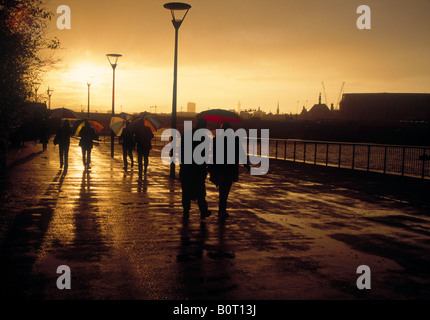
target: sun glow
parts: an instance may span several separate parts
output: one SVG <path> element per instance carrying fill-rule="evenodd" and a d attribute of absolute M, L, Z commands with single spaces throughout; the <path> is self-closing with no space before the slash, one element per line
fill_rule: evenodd
<path fill-rule="evenodd" d="M 191 10 L 180 30 L 178 66 L 177 111 L 185 111 L 188 102 L 195 102 L 197 112 L 212 108 L 234 109 L 240 101 L 242 110 L 260 108 L 266 112 L 275 112 L 279 102 L 281 113 L 300 112 L 303 106 L 309 107 L 316 103 L 324 81 L 328 104 L 337 102 L 341 85 L 345 81 L 344 92 L 429 92 L 429 44 L 427 40 L 430 21 L 426 15 L 429 7 L 428 0 L 412 6 L 407 2 L 398 3 L 395 11 L 390 9 L 392 1 L 382 0 L 366 3 L 372 10 L 372 30 L 361 30 L 356 27 L 358 4 L 345 1 L 330 5 L 315 1 L 251 1 L 244 15 L 241 0 L 233 3 L 227 0 L 207 1 L 190 0 Z M 115 106 L 124 111 L 137 112 L 157 106 L 157 112 L 171 112 L 172 104 L 174 53 L 174 33 L 168 12 L 156 1 L 125 1 L 120 11 L 116 6 L 99 6 L 94 0 L 90 6 L 86 1 L 68 0 L 72 11 L 72 26 L 70 30 L 59 30 L 53 20 L 53 33 L 60 39 L 65 51 L 59 51 L 62 61 L 44 80 L 39 90 L 40 94 L 50 88 L 55 90 L 51 100 L 52 105 L 81 109 L 88 104 L 87 80 L 92 78 L 90 106 L 92 110 L 107 112 L 112 106 L 112 69 L 106 57 L 111 52 L 122 54 L 115 72 Z M 62 4 L 59 0 L 53 0 L 51 6 L 54 11 Z M 133 10 L 126 9 L 129 3 Z"/>
<path fill-rule="evenodd" d="M 78 64 L 71 66 L 69 70 L 63 73 L 64 80 L 71 82 L 69 83 L 79 84 L 91 82 L 101 81 L 105 81 L 109 74 L 105 67 L 99 65 L 88 63 L 78 63 Z"/>

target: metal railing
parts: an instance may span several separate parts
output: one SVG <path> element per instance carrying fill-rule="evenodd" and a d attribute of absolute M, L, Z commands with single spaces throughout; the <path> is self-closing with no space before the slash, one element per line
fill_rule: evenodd
<path fill-rule="evenodd" d="M 430 147 L 358 143 L 302 140 L 294 139 L 269 139 L 269 157 L 275 159 L 279 159 L 312 164 L 376 172 L 387 174 L 394 174 L 425 178 L 430 177 Z"/>
<path fill-rule="evenodd" d="M 352 169 L 357 170 L 423 178 L 430 178 L 430 146 L 412 146 L 359 143 L 289 139 L 279 139 L 269 138 L 269 158 L 274 159 L 326 166 Z M 160 136 L 156 136 L 154 140 L 154 145 L 161 147 L 169 142 L 161 141 Z M 258 138 L 256 154 L 261 157 L 261 138 Z"/>

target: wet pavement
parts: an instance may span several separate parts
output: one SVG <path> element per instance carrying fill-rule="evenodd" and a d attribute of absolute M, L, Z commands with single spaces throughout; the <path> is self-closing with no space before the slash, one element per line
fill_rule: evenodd
<path fill-rule="evenodd" d="M 67 175 L 59 169 L 58 149 L 51 142 L 43 153 L 40 145 L 34 146 L 36 152 L 13 166 L 1 184 L 0 215 L 1 299 L 44 299 L 48 300 L 91 299 L 198 300 L 374 299 L 430 299 L 430 225 L 428 193 L 430 181 L 278 161 L 271 161 L 269 173 L 264 176 L 251 176 L 244 170 L 232 189 L 229 200 L 229 218 L 224 220 L 217 217 L 217 189 L 207 180 L 207 199 L 213 216 L 200 220 L 197 204 L 193 201 L 189 221 L 182 218 L 180 182 L 169 178 L 169 166 L 161 163 L 159 147 L 151 150 L 149 171 L 142 181 L 138 180 L 137 166 L 124 173 L 120 146 L 116 145 L 114 160 L 110 156 L 110 142 L 97 144 L 92 153 L 92 170 L 84 172 L 77 140 L 72 139 Z M 71 289 L 60 290 L 57 286 L 57 266 L 67 265 L 71 272 Z M 367 265 L 371 271 L 371 289 L 357 289 L 357 267 Z"/>

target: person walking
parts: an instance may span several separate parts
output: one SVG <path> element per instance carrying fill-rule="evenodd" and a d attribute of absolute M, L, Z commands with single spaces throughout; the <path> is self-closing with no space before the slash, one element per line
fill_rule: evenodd
<path fill-rule="evenodd" d="M 154 135 L 149 127 L 144 124 L 144 119 L 143 119 L 137 123 L 135 127 L 135 131 L 134 135 L 135 137 L 136 147 L 138 155 L 138 160 L 139 180 L 142 180 L 142 170 L 145 175 L 147 173 L 147 169 L 149 165 L 149 155 L 152 148 L 151 142 L 154 137 Z M 142 162 L 143 159 L 143 164 Z"/>
<path fill-rule="evenodd" d="M 81 139 L 79 145 L 82 149 L 82 156 L 84 168 L 85 172 L 91 168 L 90 163 L 91 165 L 91 153 L 93 146 L 93 141 L 96 137 L 95 131 L 94 130 L 90 125 L 88 121 L 89 120 L 85 120 L 85 124 L 82 128 L 79 134 L 79 135 Z"/>
<path fill-rule="evenodd" d="M 127 120 L 126 125 L 121 134 L 120 140 L 122 141 L 123 155 L 123 159 L 124 165 L 123 169 L 127 172 L 128 164 L 127 155 L 130 159 L 131 163 L 131 168 L 133 168 L 134 161 L 133 160 L 133 153 L 135 141 L 134 140 L 134 136 L 130 128 L 130 122 L 128 121 Z"/>
<path fill-rule="evenodd" d="M 55 138 L 54 139 L 54 145 L 58 144 L 59 146 L 60 168 L 63 168 L 63 164 L 64 166 L 64 171 L 62 172 L 66 173 L 68 169 L 68 157 L 70 142 L 71 128 L 68 120 L 65 120 L 62 126 L 59 128 Z"/>
<path fill-rule="evenodd" d="M 208 209 L 208 205 L 206 199 L 206 185 L 205 185 L 207 174 L 207 163 L 197 164 L 192 160 L 191 164 L 184 163 L 184 142 L 182 138 L 181 143 L 181 161 L 180 165 L 179 178 L 181 182 L 182 192 L 182 197 L 183 215 L 185 219 L 189 219 L 189 213 L 191 206 L 191 200 L 196 200 L 198 204 L 201 219 L 204 219 L 212 214 Z M 194 132 L 199 129 L 206 128 L 207 124 L 206 119 L 202 118 L 199 118 L 191 136 L 194 136 Z M 201 141 L 193 141 L 192 146 L 193 154 L 195 148 Z"/>
<path fill-rule="evenodd" d="M 227 145 L 227 141 L 232 141 L 226 138 L 226 131 L 222 135 L 215 137 L 213 141 L 213 164 L 209 166 L 210 181 L 217 186 L 219 194 L 219 209 L 218 213 L 219 217 L 224 218 L 228 217 L 227 206 L 228 199 L 233 183 L 239 181 L 239 162 L 240 152 L 243 152 L 240 139 L 236 136 L 234 138 L 234 146 Z M 216 160 L 216 153 L 220 151 L 216 149 L 216 139 L 224 139 L 223 162 L 219 164 Z M 228 152 L 232 150 L 234 151 L 234 163 L 228 163 L 227 160 Z M 221 128 L 225 130 L 232 129 L 231 123 L 226 122 L 222 124 Z M 251 170 L 248 161 L 244 165 L 247 170 Z"/>
<path fill-rule="evenodd" d="M 45 150 L 47 149 L 47 145 L 49 141 L 50 137 L 50 133 L 45 119 L 44 119 L 40 128 L 40 141 L 42 144 L 43 150 Z"/>

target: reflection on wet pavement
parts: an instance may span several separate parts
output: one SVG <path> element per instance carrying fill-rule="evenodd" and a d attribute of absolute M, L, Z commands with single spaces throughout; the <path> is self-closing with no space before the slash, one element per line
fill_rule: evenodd
<path fill-rule="evenodd" d="M 169 179 L 169 167 L 162 164 L 157 147 L 151 153 L 148 174 L 139 182 L 136 166 L 125 173 L 122 169 L 122 155 L 117 145 L 115 159 L 110 158 L 110 144 L 101 142 L 92 151 L 92 169 L 84 173 L 78 141 L 72 140 L 68 171 L 65 175 L 59 168 L 57 152 L 52 145 L 37 157 L 15 168 L 7 181 L 2 182 L 1 244 L 3 296 L 51 299 L 279 299 L 429 298 L 430 248 L 430 223 L 427 200 L 422 199 L 427 181 L 382 177 L 272 160 L 267 176 L 249 176 L 243 169 L 239 181 L 233 185 L 229 200 L 229 218 L 225 221 L 217 217 L 218 195 L 216 188 L 207 179 L 207 199 L 213 215 L 200 221 L 197 204 L 193 202 L 189 220 L 182 219 L 180 181 Z M 56 287 L 56 268 L 64 263 L 72 269 L 72 290 L 59 291 Z M 363 264 L 370 266 L 372 273 L 372 290 L 358 290 L 356 286 L 356 268 Z"/>

